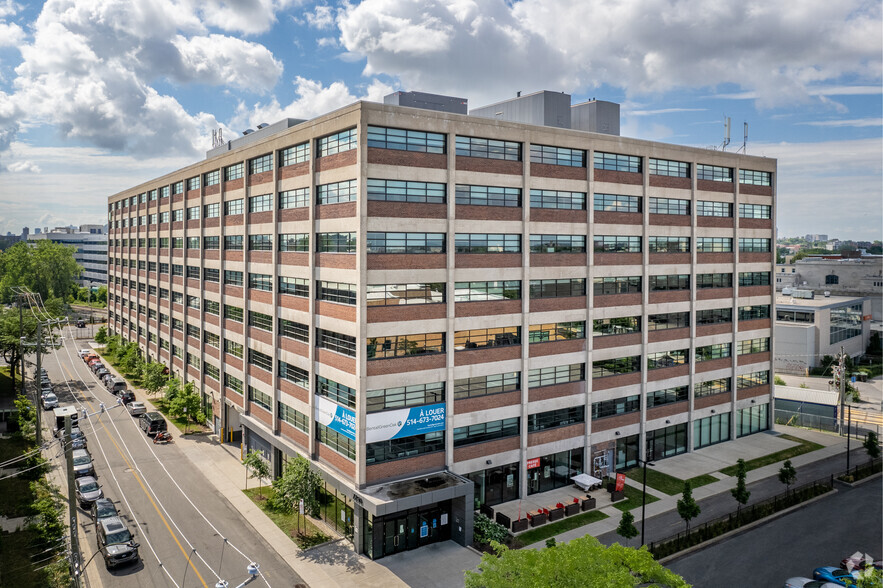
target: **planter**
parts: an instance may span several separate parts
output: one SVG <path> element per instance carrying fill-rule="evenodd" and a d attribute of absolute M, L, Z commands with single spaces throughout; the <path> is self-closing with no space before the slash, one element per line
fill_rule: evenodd
<path fill-rule="evenodd" d="M 588 497 L 582 501 L 581 508 L 582 511 L 587 511 L 596 508 L 596 499 L 592 497 Z"/>
<path fill-rule="evenodd" d="M 564 518 L 564 509 L 562 508 L 549 509 L 549 520 L 550 522 L 559 520 Z"/>
<path fill-rule="evenodd" d="M 547 523 L 547 517 L 544 512 L 541 514 L 533 515 L 530 520 L 531 527 L 536 527 L 543 524 Z"/>
<path fill-rule="evenodd" d="M 580 504 L 576 503 L 572 503 L 565 506 L 564 512 L 565 511 L 565 516 L 569 516 L 580 513 Z"/>
<path fill-rule="evenodd" d="M 616 502 L 625 498 L 625 492 L 623 491 L 615 491 L 611 492 L 611 500 L 612 502 Z"/>
<path fill-rule="evenodd" d="M 483 505 L 480 506 L 479 511 L 482 514 L 493 520 L 494 518 L 494 511 L 492 507 L 483 504 Z"/>
<path fill-rule="evenodd" d="M 609 493 L 613 493 L 615 490 L 615 482 L 608 482 L 606 485 L 606 491 Z"/>
<path fill-rule="evenodd" d="M 526 518 L 518 520 L 512 521 L 511 525 L 511 529 L 513 533 L 521 532 L 527 530 L 530 521 Z"/>
<path fill-rule="evenodd" d="M 511 525 L 511 521 L 509 517 L 502 513 L 498 512 L 496 514 L 496 522 L 504 527 L 509 530 Z"/>

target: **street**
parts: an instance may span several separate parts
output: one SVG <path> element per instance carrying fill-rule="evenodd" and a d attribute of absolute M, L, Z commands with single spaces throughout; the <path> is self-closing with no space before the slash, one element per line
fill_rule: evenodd
<path fill-rule="evenodd" d="M 74 404 L 96 414 L 80 421 L 105 496 L 113 501 L 140 544 L 141 563 L 107 571 L 99 554 L 86 568 L 88 585 L 118 586 L 124 581 L 126 586 L 158 587 L 213 586 L 220 580 L 226 580 L 234 587 L 248 578 L 246 567 L 252 561 L 259 563 L 261 576 L 255 586 L 296 586 L 305 584 L 250 525 L 187 459 L 175 444 L 155 445 L 139 428 L 137 422 L 99 382 L 77 354 L 77 341 L 65 336 L 63 347 L 43 356 L 43 367 L 47 369 L 61 406 Z M 96 543 L 94 525 L 88 512 L 79 510 L 80 540 L 84 563 L 96 553 Z M 44 435 L 51 436 L 52 412 L 44 412 Z M 181 433 L 170 424 L 170 431 L 176 439 Z M 64 468 L 63 456 L 54 463 Z M 102 401 L 108 410 L 98 414 Z"/>

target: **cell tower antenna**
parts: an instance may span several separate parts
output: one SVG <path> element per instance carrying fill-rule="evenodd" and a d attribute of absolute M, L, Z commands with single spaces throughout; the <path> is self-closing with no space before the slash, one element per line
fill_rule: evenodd
<path fill-rule="evenodd" d="M 730 143 L 730 138 L 731 118 L 725 116 L 725 137 L 721 147 L 724 151 Z"/>
<path fill-rule="evenodd" d="M 747 120 L 743 124 L 743 142 L 742 146 L 740 150 L 743 154 L 747 154 L 748 127 Z"/>

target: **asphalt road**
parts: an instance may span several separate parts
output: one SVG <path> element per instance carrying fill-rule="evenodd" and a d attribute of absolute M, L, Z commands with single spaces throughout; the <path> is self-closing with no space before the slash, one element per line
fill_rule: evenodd
<path fill-rule="evenodd" d="M 696 587 L 761 587 L 780 588 L 789 577 L 812 577 L 813 568 L 829 565 L 839 566 L 840 559 L 857 551 L 868 554 L 877 559 L 883 555 L 883 507 L 881 501 L 881 483 L 878 477 L 851 490 L 837 484 L 838 491 L 789 514 L 701 550 L 671 561 L 665 565 Z"/>
<path fill-rule="evenodd" d="M 253 529 L 250 525 L 186 458 L 174 444 L 154 445 L 125 409 L 116 405 L 116 397 L 107 392 L 77 355 L 77 344 L 66 336 L 65 347 L 44 356 L 43 365 L 48 371 L 61 405 L 82 403 L 91 412 L 99 411 L 99 402 L 106 403 L 107 412 L 81 422 L 105 496 L 113 500 L 140 544 L 141 563 L 108 571 L 99 554 L 88 566 L 87 580 L 99 578 L 102 586 L 165 587 L 214 587 L 220 578 L 235 586 L 247 579 L 246 567 L 250 561 L 258 562 L 265 581 L 258 580 L 252 585 L 280 587 L 304 585 L 303 581 Z M 80 540 L 85 562 L 97 551 L 94 527 L 88 512 L 79 510 Z M 51 412 L 45 412 L 44 428 L 51 427 Z M 180 433 L 170 426 L 175 437 Z"/>

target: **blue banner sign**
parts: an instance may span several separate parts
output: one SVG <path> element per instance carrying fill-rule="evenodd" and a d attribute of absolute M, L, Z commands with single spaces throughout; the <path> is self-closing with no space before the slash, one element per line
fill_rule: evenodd
<path fill-rule="evenodd" d="M 444 430 L 445 426 L 445 413 L 446 405 L 441 403 L 431 405 L 367 414 L 366 419 L 366 443 L 369 443 L 407 437 Z"/>
<path fill-rule="evenodd" d="M 355 412 L 350 409 L 337 404 L 330 400 L 322 396 L 316 395 L 315 413 L 317 422 L 355 441 L 355 431 L 356 421 Z"/>

